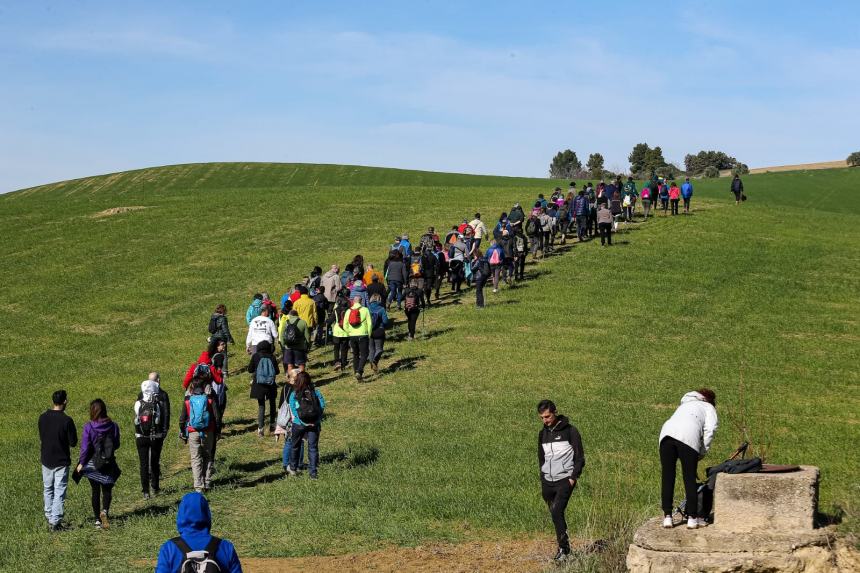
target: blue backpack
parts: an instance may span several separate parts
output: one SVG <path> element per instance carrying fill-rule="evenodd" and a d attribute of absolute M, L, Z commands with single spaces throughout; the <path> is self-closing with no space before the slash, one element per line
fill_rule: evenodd
<path fill-rule="evenodd" d="M 258 384 L 270 386 L 275 384 L 275 376 L 276 378 L 275 368 L 271 358 L 267 356 L 265 356 L 260 359 L 255 372 L 255 382 Z"/>
<path fill-rule="evenodd" d="M 210 421 L 208 407 L 208 396 L 205 394 L 194 394 L 189 397 L 189 420 L 188 425 L 197 432 L 202 433 L 208 429 Z"/>

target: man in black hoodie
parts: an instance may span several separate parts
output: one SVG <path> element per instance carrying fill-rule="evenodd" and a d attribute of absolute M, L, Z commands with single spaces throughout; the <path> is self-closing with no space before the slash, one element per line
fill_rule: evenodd
<path fill-rule="evenodd" d="M 541 476 L 542 496 L 548 506 L 556 532 L 558 549 L 554 559 L 559 562 L 565 560 L 571 551 L 565 516 L 565 511 L 570 497 L 585 464 L 585 458 L 580 434 L 575 426 L 571 425 L 567 417 L 558 415 L 555 404 L 549 400 L 543 400 L 538 404 L 537 409 L 543 425 L 538 437 L 538 459 Z"/>

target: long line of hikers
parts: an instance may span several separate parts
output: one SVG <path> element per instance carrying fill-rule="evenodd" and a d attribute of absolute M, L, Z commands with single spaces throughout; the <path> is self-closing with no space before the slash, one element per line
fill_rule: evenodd
<path fill-rule="evenodd" d="M 365 367 L 378 375 L 394 307 L 405 314 L 408 341 L 415 340 L 419 315 L 442 297 L 443 284 L 454 297 L 473 286 L 477 309 L 485 307 L 484 287 L 491 282 L 493 294 L 504 284 L 514 287 L 525 278 L 526 258 L 540 259 L 566 243 L 573 232 L 581 243 L 600 236 L 602 245 L 612 245 L 612 234 L 623 221 L 633 221 L 641 204 L 643 220 L 653 215 L 652 206 L 658 202 L 664 213 L 678 214 L 680 198 L 688 214 L 694 189 L 688 178 L 681 187 L 655 177 L 639 191 L 631 177 L 623 184 L 620 177 L 611 183 L 585 184 L 580 190 L 572 181 L 566 195 L 557 187 L 548 199 L 541 194 L 527 213 L 518 202 L 489 228 L 478 213 L 441 233 L 431 226 L 414 244 L 406 233 L 396 236 L 381 267 L 357 255 L 342 270 L 335 263 L 324 274 L 319 265 L 275 302 L 265 291 L 255 295 L 244 316 L 248 329 L 244 348 L 251 361 L 238 369 L 228 369 L 228 344 L 236 344 L 230 329 L 226 306 L 220 303 L 210 317 L 208 346 L 186 370 L 182 383 L 184 394 L 179 415 L 179 437 L 188 447 L 195 492 L 205 494 L 212 488 L 216 449 L 222 433 L 228 393 L 228 378 L 244 370 L 250 373 L 250 397 L 258 403 L 257 434 L 264 437 L 267 412 L 269 434 L 278 439 L 284 436 L 283 469 L 290 477 L 307 468 L 310 479 L 318 478 L 320 432 L 327 402 L 307 371 L 311 349 L 331 346 L 333 373 L 344 373 L 350 366 L 356 382 L 365 382 Z M 92 508 L 97 529 L 109 528 L 113 486 L 122 474 L 114 455 L 121 445 L 119 425 L 107 415 L 107 405 L 100 398 L 90 402 L 89 420 L 84 427 L 78 463 L 71 477 L 77 482 L 84 476 L 90 482 Z M 70 448 L 78 444 L 75 424 L 64 412 L 68 400 L 65 390 L 53 393 L 53 408 L 40 417 L 45 515 L 52 532 L 63 528 L 64 502 L 71 463 Z M 143 382 L 132 409 L 143 499 L 160 493 L 162 444 L 170 432 L 171 402 L 156 371 Z M 177 551 L 186 555 L 195 544 L 186 538 Z M 199 514 L 206 499 L 189 501 Z M 278 397 L 278 377 L 284 367 L 285 381 Z M 319 355 L 324 367 L 326 352 Z"/>

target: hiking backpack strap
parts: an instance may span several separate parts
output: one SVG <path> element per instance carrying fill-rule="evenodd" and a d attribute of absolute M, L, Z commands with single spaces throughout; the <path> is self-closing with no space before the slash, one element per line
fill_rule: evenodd
<path fill-rule="evenodd" d="M 178 536 L 170 540 L 181 550 L 186 557 L 188 553 L 194 551 L 190 547 L 181 536 Z"/>
<path fill-rule="evenodd" d="M 215 536 L 211 536 L 210 542 L 207 545 L 205 549 L 210 557 L 215 561 L 215 556 L 218 550 L 220 545 L 221 539 Z"/>

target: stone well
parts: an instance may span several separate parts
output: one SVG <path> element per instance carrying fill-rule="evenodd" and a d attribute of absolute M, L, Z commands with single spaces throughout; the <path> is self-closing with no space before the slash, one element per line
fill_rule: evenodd
<path fill-rule="evenodd" d="M 850 545 L 837 540 L 834 528 L 814 528 L 817 509 L 819 472 L 817 467 L 802 466 L 800 471 L 780 473 L 719 474 L 716 481 L 714 501 L 714 524 L 704 528 L 689 531 L 678 516 L 674 529 L 663 529 L 661 517 L 649 520 L 637 530 L 627 556 L 627 567 L 633 573 L 690 572 L 713 573 L 765 572 L 824 573 L 860 571 L 860 556 Z"/>

